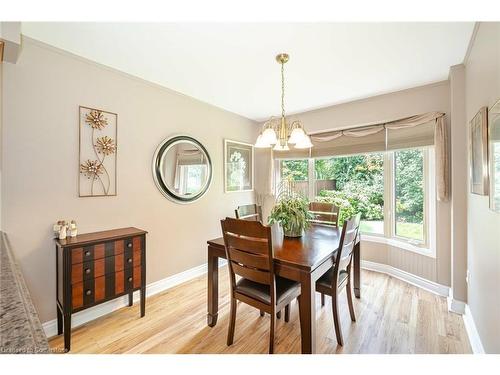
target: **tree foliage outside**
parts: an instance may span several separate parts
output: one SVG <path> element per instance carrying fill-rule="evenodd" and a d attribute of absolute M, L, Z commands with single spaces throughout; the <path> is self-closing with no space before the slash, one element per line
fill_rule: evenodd
<path fill-rule="evenodd" d="M 339 221 L 341 224 L 347 219 L 360 211 L 363 220 L 368 221 L 378 221 L 383 220 L 384 191 L 383 176 L 383 154 L 368 154 L 343 157 L 337 157 L 326 159 L 315 159 L 315 171 L 317 179 L 332 179 L 336 180 L 337 190 L 323 190 L 319 192 L 316 201 L 332 203 L 340 207 L 340 214 Z"/>
<path fill-rule="evenodd" d="M 281 160 L 281 175 L 282 179 L 290 179 L 294 181 L 308 181 L 308 159 L 298 159 L 296 160 Z"/>
<path fill-rule="evenodd" d="M 423 164 L 423 155 L 422 150 L 414 149 L 399 151 L 394 153 L 395 163 L 395 195 L 396 227 L 396 234 L 406 237 L 423 240 L 424 189 Z M 409 231 L 411 227 L 412 232 Z"/>
<path fill-rule="evenodd" d="M 423 223 L 423 208 L 424 204 L 423 187 L 423 158 L 422 151 L 417 149 L 400 151 L 395 152 L 395 178 L 396 210 L 397 220 L 402 222 L 419 223 Z"/>

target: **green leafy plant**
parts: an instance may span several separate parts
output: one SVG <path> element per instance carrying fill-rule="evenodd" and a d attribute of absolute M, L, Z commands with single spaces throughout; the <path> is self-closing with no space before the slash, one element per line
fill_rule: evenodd
<path fill-rule="evenodd" d="M 300 195 L 289 194 L 291 195 L 281 195 L 277 203 L 273 208 L 269 217 L 269 224 L 279 223 L 283 229 L 285 236 L 292 237 L 297 237 L 302 235 L 303 230 L 308 228 L 310 225 L 309 220 L 314 218 L 308 209 L 308 201 Z"/>
<path fill-rule="evenodd" d="M 330 190 L 324 190 L 319 193 L 319 196 L 315 197 L 315 201 L 328 203 L 332 203 L 340 208 L 339 225 L 343 224 L 344 220 L 359 212 L 362 214 L 362 219 L 370 221 L 383 220 L 383 189 L 379 190 L 378 186 L 371 186 L 353 181 L 345 184 L 344 190 L 340 191 Z"/>

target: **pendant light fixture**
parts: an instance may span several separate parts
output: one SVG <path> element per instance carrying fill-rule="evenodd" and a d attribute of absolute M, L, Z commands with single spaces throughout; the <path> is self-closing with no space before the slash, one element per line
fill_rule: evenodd
<path fill-rule="evenodd" d="M 289 151 L 291 146 L 297 149 L 304 149 L 313 147 L 310 138 L 306 133 L 303 126 L 299 120 L 289 122 L 285 115 L 284 98 L 285 91 L 284 74 L 284 65 L 289 59 L 289 55 L 285 53 L 282 53 L 276 56 L 276 60 L 281 66 L 282 89 L 281 102 L 281 118 L 276 118 L 272 117 L 264 123 L 262 130 L 257 139 L 255 145 L 256 148 L 266 148 L 273 147 L 273 151 Z"/>

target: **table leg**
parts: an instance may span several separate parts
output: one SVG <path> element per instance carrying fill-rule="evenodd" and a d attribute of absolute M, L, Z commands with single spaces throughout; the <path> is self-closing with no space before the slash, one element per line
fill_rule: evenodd
<path fill-rule="evenodd" d="M 315 282 L 311 279 L 311 274 L 307 273 L 308 274 L 303 274 L 301 282 L 301 293 L 299 302 L 300 308 L 301 341 L 302 353 L 305 354 L 314 354 L 316 351 L 316 321 L 315 286 Z"/>
<path fill-rule="evenodd" d="M 207 324 L 211 327 L 215 326 L 217 322 L 218 312 L 218 257 L 211 255 L 209 250 L 208 261 L 208 270 L 207 274 L 208 278 L 208 290 L 207 311 L 208 309 L 207 318 Z"/>
<path fill-rule="evenodd" d="M 57 334 L 60 335 L 63 333 L 63 315 L 58 306 L 56 304 L 57 318 Z"/>
<path fill-rule="evenodd" d="M 360 272 L 361 264 L 361 259 L 360 240 L 354 247 L 354 278 L 353 287 L 356 298 L 360 298 L 361 296 L 361 270 Z"/>

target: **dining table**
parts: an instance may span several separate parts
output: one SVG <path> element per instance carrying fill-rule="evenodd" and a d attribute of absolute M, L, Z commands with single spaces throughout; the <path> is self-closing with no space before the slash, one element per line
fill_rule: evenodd
<path fill-rule="evenodd" d="M 273 225 L 272 230 L 273 256 L 274 271 L 276 275 L 301 283 L 300 308 L 301 348 L 302 353 L 316 353 L 316 296 L 315 285 L 317 280 L 333 266 L 339 245 L 342 228 L 318 224 L 314 224 L 305 230 L 302 236 L 294 238 L 284 236 L 281 228 L 277 225 Z M 207 324 L 211 327 L 216 326 L 218 314 L 218 286 L 219 258 L 226 259 L 224 239 L 222 237 L 207 241 L 208 247 L 208 263 Z M 360 264 L 361 258 L 360 239 L 358 235 L 353 253 L 353 285 L 354 293 L 357 298 L 361 298 L 361 279 Z"/>

